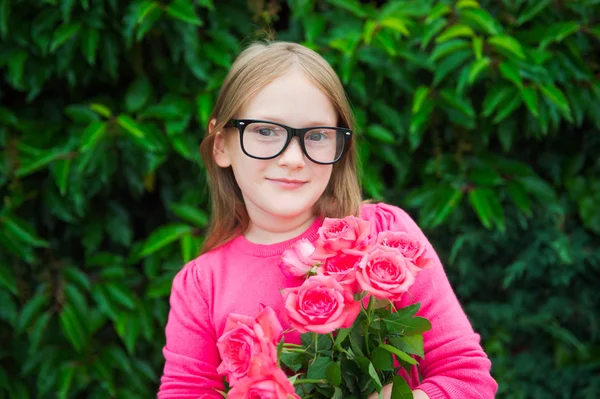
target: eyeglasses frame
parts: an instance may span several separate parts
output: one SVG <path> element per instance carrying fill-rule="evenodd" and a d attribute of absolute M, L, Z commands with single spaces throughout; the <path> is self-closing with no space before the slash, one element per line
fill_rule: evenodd
<path fill-rule="evenodd" d="M 266 160 L 273 159 L 281 155 L 287 148 L 294 137 L 298 137 L 303 154 L 311 161 L 317 164 L 326 165 L 334 164 L 340 160 L 344 155 L 347 149 L 348 144 L 352 137 L 352 130 L 347 128 L 327 126 L 317 126 L 305 128 L 295 128 L 279 123 L 267 120 L 251 119 L 230 119 L 225 125 L 224 127 L 233 127 L 237 128 L 240 134 L 240 145 L 244 154 L 253 159 Z M 259 157 L 249 154 L 244 147 L 243 142 L 243 137 L 246 126 L 251 123 L 266 123 L 282 127 L 287 131 L 287 139 L 281 151 L 275 155 L 270 157 Z M 320 162 L 313 159 L 307 152 L 304 141 L 304 136 L 307 132 L 316 129 L 334 129 L 343 133 L 343 139 L 342 150 L 339 156 L 332 162 Z"/>

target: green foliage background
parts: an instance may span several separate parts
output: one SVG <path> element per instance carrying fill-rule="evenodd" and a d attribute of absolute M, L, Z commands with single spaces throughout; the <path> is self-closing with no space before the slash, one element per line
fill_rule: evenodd
<path fill-rule="evenodd" d="M 0 341 L 0 398 L 147 398 L 155 395 L 163 363 L 162 353 L 171 279 L 184 263 L 196 256 L 207 224 L 208 202 L 204 172 L 197 150 L 221 81 L 243 42 L 269 34 L 313 47 L 328 59 L 343 79 L 357 115 L 365 195 L 402 206 L 415 216 L 437 248 L 453 284 L 492 361 L 493 374 L 500 384 L 499 398 L 600 398 L 600 134 L 600 0 L 429 0 L 374 2 L 350 0 L 226 0 L 121 1 L 113 0 L 0 0 Z"/>

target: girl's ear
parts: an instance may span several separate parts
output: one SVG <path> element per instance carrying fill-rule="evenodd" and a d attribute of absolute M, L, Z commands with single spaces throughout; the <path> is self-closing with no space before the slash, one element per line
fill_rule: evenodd
<path fill-rule="evenodd" d="M 225 136 L 223 130 L 215 132 L 214 131 L 213 151 L 213 156 L 216 162 L 221 168 L 225 168 L 231 166 L 231 160 L 229 154 Z M 212 135 L 216 124 L 216 119 L 212 118 L 209 123 L 209 131 Z"/>

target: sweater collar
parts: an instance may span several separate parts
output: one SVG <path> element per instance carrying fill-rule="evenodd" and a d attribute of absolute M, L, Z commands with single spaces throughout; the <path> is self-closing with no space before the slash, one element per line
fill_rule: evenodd
<path fill-rule="evenodd" d="M 261 244 L 253 243 L 247 240 L 244 235 L 240 235 L 231 242 L 231 248 L 234 250 L 258 257 L 265 257 L 280 256 L 284 251 L 292 246 L 296 242 L 302 239 L 306 239 L 312 242 L 316 241 L 318 235 L 318 231 L 324 219 L 317 217 L 310 227 L 301 234 L 288 240 L 282 242 L 271 244 Z"/>

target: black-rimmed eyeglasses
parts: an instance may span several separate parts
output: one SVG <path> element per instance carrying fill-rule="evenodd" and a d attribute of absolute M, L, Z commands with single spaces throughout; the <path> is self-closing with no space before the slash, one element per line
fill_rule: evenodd
<path fill-rule="evenodd" d="M 352 131 L 346 128 L 323 126 L 296 129 L 279 123 L 264 120 L 246 119 L 231 119 L 224 127 L 236 127 L 239 131 L 241 148 L 246 155 L 252 158 L 266 160 L 275 158 L 285 151 L 293 137 L 298 137 L 301 148 L 306 157 L 317 164 L 333 164 L 341 159 L 352 136 Z"/>

